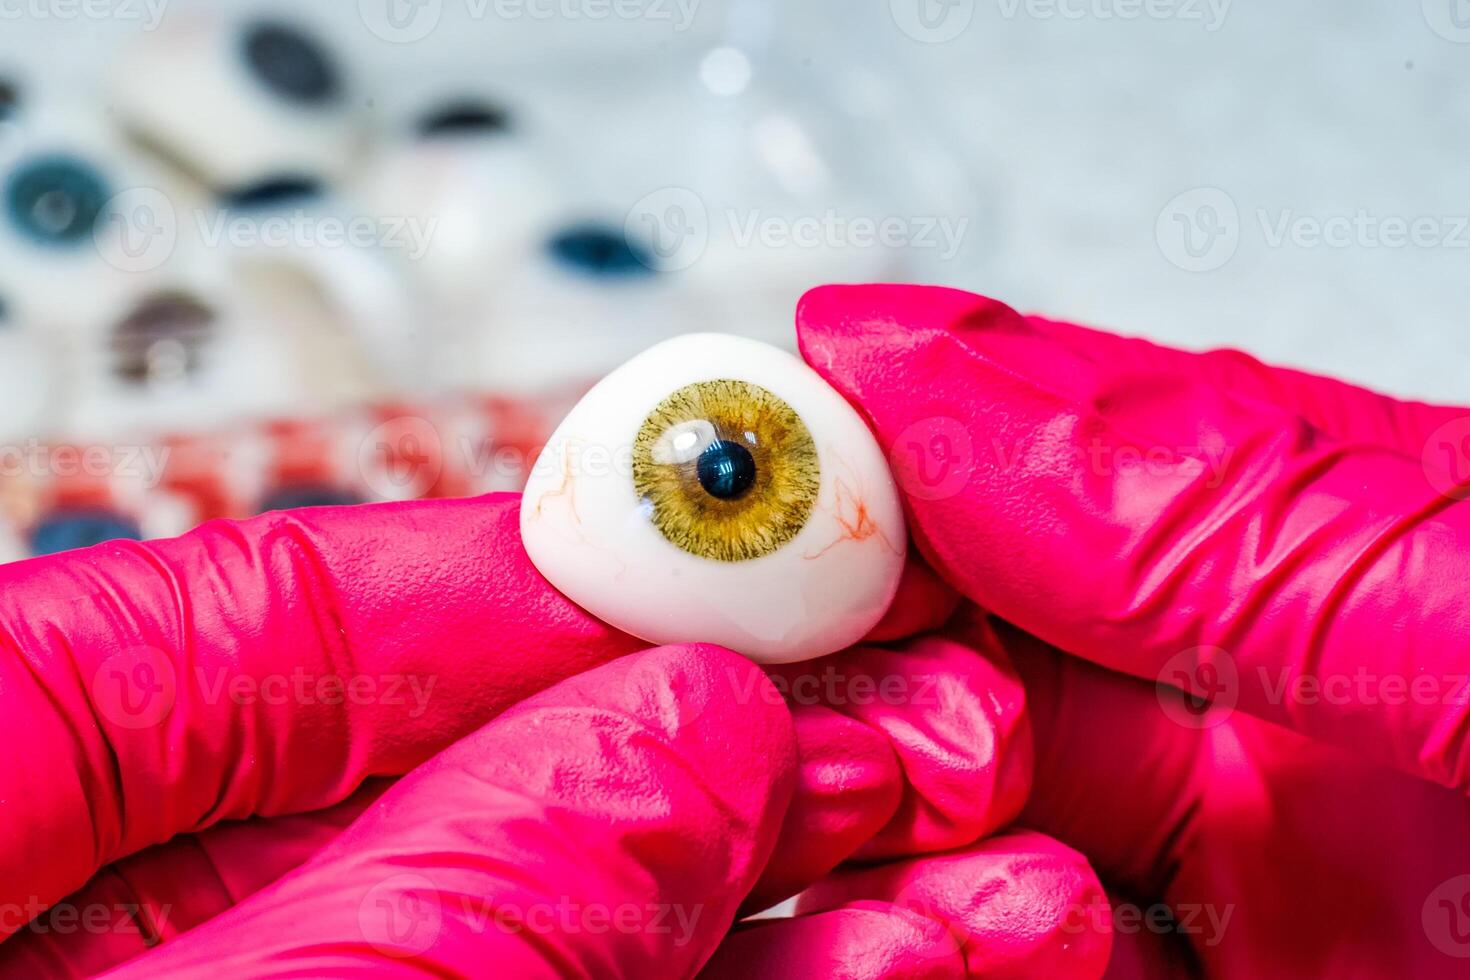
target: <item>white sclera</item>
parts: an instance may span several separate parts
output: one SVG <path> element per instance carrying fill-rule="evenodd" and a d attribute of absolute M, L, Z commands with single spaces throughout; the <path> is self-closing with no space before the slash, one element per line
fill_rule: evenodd
<path fill-rule="evenodd" d="M 879 445 L 853 408 L 809 367 L 785 351 L 754 341 L 726 335 L 695 334 L 664 341 L 625 364 L 594 387 L 561 423 L 534 468 L 522 501 L 521 526 L 524 545 L 535 566 L 564 594 L 610 624 L 654 643 L 708 642 L 723 645 L 762 663 L 784 663 L 822 656 L 854 644 L 879 621 L 893 598 L 904 563 L 906 534 L 898 495 Z M 696 557 L 669 542 L 653 523 L 648 506 L 636 495 L 631 470 L 633 441 L 647 416 L 665 397 L 688 384 L 719 379 L 739 380 L 764 387 L 786 402 L 803 420 L 816 444 L 821 474 L 819 496 L 806 523 L 796 536 L 772 553 L 740 563 Z"/>

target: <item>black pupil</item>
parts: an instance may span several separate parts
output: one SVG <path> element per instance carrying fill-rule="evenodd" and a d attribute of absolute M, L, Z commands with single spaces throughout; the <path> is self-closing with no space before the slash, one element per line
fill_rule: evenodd
<path fill-rule="evenodd" d="M 653 267 L 652 261 L 627 240 L 622 231 L 595 226 L 582 226 L 563 231 L 552 238 L 549 244 L 550 253 L 562 264 L 581 273 L 604 277 L 637 277 L 649 274 Z"/>
<path fill-rule="evenodd" d="M 735 442 L 720 439 L 707 447 L 700 455 L 697 462 L 697 473 L 701 486 L 713 497 L 723 500 L 733 500 L 742 496 L 752 485 L 756 476 L 756 466 L 752 455 L 745 447 Z"/>
<path fill-rule="evenodd" d="M 15 83 L 0 77 L 0 120 L 3 120 L 15 112 L 19 102 L 19 92 Z"/>
<path fill-rule="evenodd" d="M 110 195 L 100 176 L 87 164 L 66 157 L 51 157 L 23 165 L 10 179 L 5 194 L 9 216 L 13 223 L 33 240 L 50 245 L 70 246 L 90 237 Z"/>
<path fill-rule="evenodd" d="M 265 85 L 285 99 L 304 104 L 322 104 L 335 98 L 339 90 L 339 83 L 335 68 L 320 45 L 297 29 L 280 24 L 265 23 L 255 25 L 248 30 L 245 41 L 245 57 L 252 70 Z"/>
<path fill-rule="evenodd" d="M 492 104 L 465 103 L 452 103 L 427 115 L 419 124 L 419 134 L 425 137 L 434 137 L 494 133 L 503 132 L 509 128 L 509 116 L 505 110 Z"/>
<path fill-rule="evenodd" d="M 266 179 L 225 195 L 222 202 L 225 207 L 242 209 L 272 208 L 292 203 L 310 201 L 323 196 L 320 182 L 308 177 L 282 176 Z"/>

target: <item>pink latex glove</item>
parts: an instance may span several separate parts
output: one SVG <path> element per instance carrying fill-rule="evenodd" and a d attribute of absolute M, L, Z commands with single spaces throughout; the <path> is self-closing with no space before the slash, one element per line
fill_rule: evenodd
<path fill-rule="evenodd" d="M 0 774 L 0 930 L 0 974 L 237 975 L 319 975 L 358 971 L 447 974 L 688 976 L 708 961 L 713 974 L 763 973 L 798 959 L 856 977 L 899 975 L 1097 976 L 1109 956 L 1107 918 L 1079 933 L 1069 921 L 1104 901 L 1098 882 L 1078 853 L 1033 831 L 994 835 L 1020 811 L 1033 774 L 1021 685 L 990 629 L 860 648 L 768 678 L 744 659 L 713 647 L 647 649 L 569 604 L 529 566 L 517 534 L 518 497 L 318 509 L 207 526 L 173 541 L 114 544 L 0 568 L 0 736 L 16 750 Z M 955 596 L 916 563 L 874 641 L 889 641 L 939 625 L 954 610 Z M 826 877 L 805 918 L 746 926 L 725 941 L 732 920 Z M 827 874 L 851 857 L 885 864 L 879 872 Z"/>
<path fill-rule="evenodd" d="M 1470 509 L 1457 502 L 1470 454 L 1470 410 L 1394 401 L 1340 382 L 1266 366 L 1236 351 L 1193 355 L 1015 312 L 993 300 L 944 288 L 826 287 L 807 295 L 797 317 L 803 356 L 866 415 L 895 464 L 917 546 L 934 568 L 976 605 L 1004 619 L 1002 641 L 1025 678 L 1037 754 L 1035 786 L 1022 820 L 1084 851 L 1117 894 L 1114 975 L 1325 976 L 1464 976 L 1470 963 L 1470 762 L 1464 641 L 1470 629 Z M 988 615 L 970 606 L 954 629 L 992 632 Z M 1174 911 L 1173 925 L 1154 917 L 1156 902 Z"/>

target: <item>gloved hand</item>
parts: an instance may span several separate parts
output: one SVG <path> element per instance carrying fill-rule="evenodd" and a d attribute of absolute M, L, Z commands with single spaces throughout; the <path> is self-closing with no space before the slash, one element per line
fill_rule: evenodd
<path fill-rule="evenodd" d="M 1021 685 L 989 628 L 895 642 L 948 620 L 956 597 L 916 563 L 871 645 L 767 675 L 739 656 L 708 646 L 653 649 L 596 621 L 558 595 L 530 565 L 518 541 L 518 497 L 496 497 L 279 513 L 240 523 L 213 523 L 172 541 L 114 544 L 0 568 L 0 735 L 13 750 L 0 775 L 0 913 L 0 974 L 237 975 L 332 975 L 362 971 L 451 974 L 688 976 L 705 964 L 719 976 L 807 970 L 857 977 L 893 975 L 1099 976 L 1110 952 L 1106 914 L 1079 930 L 1069 923 L 1105 902 L 1096 878 L 1078 853 L 1032 830 L 997 834 L 1020 810 L 1033 774 Z M 751 913 L 820 879 L 803 918 L 730 927 L 740 910 Z M 829 872 L 852 857 L 870 862 L 865 870 Z"/>
<path fill-rule="evenodd" d="M 1238 352 L 1192 354 L 1020 314 L 993 300 L 944 288 L 827 286 L 806 296 L 797 318 L 803 356 L 864 413 L 895 465 L 918 550 L 969 602 L 954 630 L 998 631 L 1024 680 L 1037 751 L 1034 788 L 1022 819 L 1086 853 L 1115 895 L 1116 976 L 1175 975 L 1186 968 L 1220 976 L 1464 976 L 1470 951 L 1470 775 L 1465 640 L 1470 633 L 1470 510 L 1458 502 L 1470 452 L 1470 410 L 1395 401 L 1337 381 L 1266 366 Z"/>

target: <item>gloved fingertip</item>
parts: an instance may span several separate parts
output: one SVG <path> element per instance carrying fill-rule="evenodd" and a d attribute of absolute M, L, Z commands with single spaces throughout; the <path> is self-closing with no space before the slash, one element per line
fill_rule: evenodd
<path fill-rule="evenodd" d="M 896 648 L 860 647 L 844 654 L 847 671 L 874 680 L 871 694 L 851 684 L 851 695 L 840 709 L 888 736 L 905 775 L 905 794 L 893 819 L 854 855 L 861 860 L 880 860 L 964 846 L 1010 822 L 1020 811 L 1030 789 L 1033 755 L 1024 688 L 993 636 L 983 647 L 975 644 L 978 634 L 961 643 L 944 635 L 921 636 Z"/>
<path fill-rule="evenodd" d="M 710 643 L 659 647 L 631 655 L 564 682 L 507 713 L 506 720 L 514 724 L 523 712 L 545 715 L 564 709 L 580 712 L 588 707 L 624 714 L 658 738 L 683 769 L 709 774 L 699 789 L 718 797 L 723 820 L 739 825 L 737 859 L 730 869 L 732 882 L 752 884 L 776 840 L 797 777 L 798 759 L 795 727 L 787 705 L 760 667 L 745 657 Z"/>
<path fill-rule="evenodd" d="M 803 893 L 798 902 L 798 912 L 828 910 L 861 898 L 883 900 L 941 921 L 961 939 L 969 975 L 1006 978 L 1055 977 L 1095 978 L 1104 975 L 1112 949 L 1111 907 L 1100 883 L 1083 855 L 1046 836 L 1023 830 L 987 839 L 964 850 L 838 873 Z"/>
<path fill-rule="evenodd" d="M 829 872 L 887 824 L 895 812 L 903 795 L 903 773 L 888 740 L 873 728 L 821 705 L 800 705 L 801 693 L 794 690 L 790 695 L 798 701 L 792 712 L 800 761 L 796 787 L 772 856 L 761 878 L 742 908 L 749 913 L 759 912 L 792 895 Z"/>
<path fill-rule="evenodd" d="M 891 642 L 939 628 L 951 618 L 960 601 L 961 595 L 945 582 L 915 553 L 911 551 L 905 565 L 896 594 L 885 615 L 862 642 L 867 643 Z"/>
<path fill-rule="evenodd" d="M 860 901 L 829 911 L 794 918 L 756 921 L 730 935 L 701 974 L 702 980 L 770 976 L 841 977 L 850 980 L 875 980 L 898 977 L 925 980 L 964 976 L 965 964 L 958 941 L 940 921 L 887 903 Z"/>

